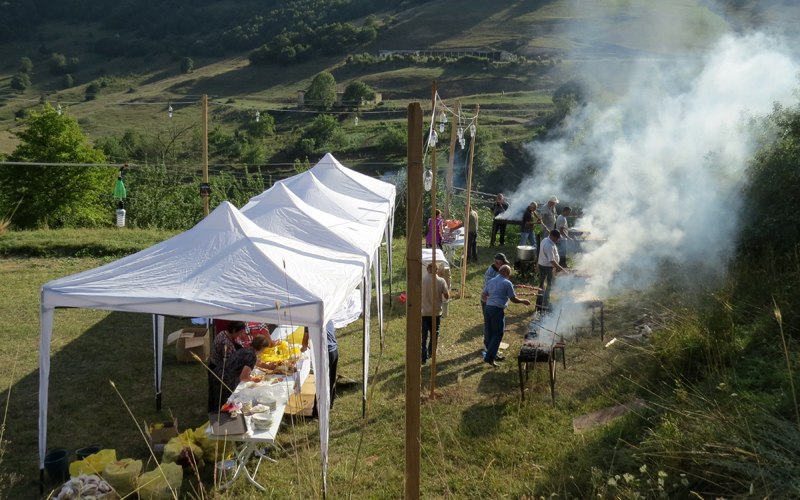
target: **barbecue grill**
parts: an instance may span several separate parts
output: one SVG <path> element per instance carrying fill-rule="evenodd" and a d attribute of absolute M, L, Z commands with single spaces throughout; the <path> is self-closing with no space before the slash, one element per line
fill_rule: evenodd
<path fill-rule="evenodd" d="M 565 342 L 555 342 L 555 333 L 549 331 L 542 327 L 536 315 L 530 322 L 517 359 L 520 381 L 521 399 L 525 401 L 525 392 L 530 373 L 534 371 L 537 363 L 547 362 L 550 383 L 552 403 L 555 407 L 555 391 L 558 351 L 561 352 L 562 367 L 566 370 L 565 351 Z M 529 368 L 532 363 L 534 368 Z"/>
<path fill-rule="evenodd" d="M 591 331 L 594 332 L 596 322 L 599 323 L 601 339 L 604 343 L 604 303 L 595 295 L 587 292 L 579 291 L 574 291 L 570 293 L 570 295 L 573 301 L 577 304 L 583 305 L 585 307 L 591 309 Z M 597 310 L 599 307 L 599 317 L 597 314 Z"/>

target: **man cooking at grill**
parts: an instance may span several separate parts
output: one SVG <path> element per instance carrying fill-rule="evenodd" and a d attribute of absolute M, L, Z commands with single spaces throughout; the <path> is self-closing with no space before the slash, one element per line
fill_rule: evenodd
<path fill-rule="evenodd" d="M 544 240 L 551 230 L 555 230 L 556 214 L 555 204 L 559 202 L 558 198 L 554 195 L 550 197 L 550 198 L 547 204 L 543 205 L 539 210 L 539 216 L 541 217 L 542 229 L 542 236 Z"/>
<path fill-rule="evenodd" d="M 498 350 L 503 338 L 505 327 L 505 319 L 504 312 L 508 305 L 509 301 L 526 305 L 531 305 L 527 299 L 518 299 L 515 294 L 514 287 L 509 279 L 511 272 L 510 266 L 504 265 L 499 268 L 499 275 L 491 280 L 484 286 L 481 297 L 486 303 L 484 314 L 485 327 L 489 334 L 486 355 L 484 361 L 493 367 L 497 367 L 497 361 L 502 361 L 504 357 L 498 355 Z"/>
<path fill-rule="evenodd" d="M 494 262 L 486 271 L 484 279 L 484 287 L 495 277 L 499 276 L 499 272 L 502 267 L 509 264 L 509 262 L 503 253 L 497 253 L 494 258 Z M 490 332 L 486 323 L 485 324 L 484 346 L 483 353 L 485 354 L 488 348 L 488 343 Z M 486 301 L 482 296 L 481 298 L 481 304 L 482 314 L 485 313 Z"/>
<path fill-rule="evenodd" d="M 556 246 L 560 236 L 559 230 L 551 230 L 548 238 L 542 239 L 538 262 L 540 278 L 539 287 L 544 290 L 543 296 L 541 298 L 541 305 L 543 309 L 550 306 L 549 296 L 553 278 L 554 269 L 567 273 L 568 271 L 559 264 L 559 254 Z M 537 299 L 537 306 L 540 306 L 539 299 Z"/>
<path fill-rule="evenodd" d="M 504 199 L 504 195 L 502 193 L 498 193 L 490 210 L 494 217 L 496 217 L 501 214 L 505 212 L 509 207 L 509 203 Z M 501 246 L 504 245 L 505 237 L 505 225 L 499 225 L 499 243 Z"/>
<path fill-rule="evenodd" d="M 560 234 L 557 246 L 559 254 L 559 265 L 565 269 L 567 266 L 566 262 L 567 252 L 567 242 L 573 240 L 569 236 L 570 229 L 569 228 L 567 218 L 571 213 L 571 207 L 563 207 L 561 215 L 558 216 L 556 223 L 556 229 Z"/>

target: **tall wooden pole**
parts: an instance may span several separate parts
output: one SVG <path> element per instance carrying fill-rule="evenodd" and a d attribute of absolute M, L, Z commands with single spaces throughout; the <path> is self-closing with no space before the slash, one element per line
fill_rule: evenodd
<path fill-rule="evenodd" d="M 202 97 L 202 135 L 203 177 L 203 183 L 208 184 L 208 99 L 206 93 Z M 209 195 L 203 196 L 204 206 L 204 217 L 209 215 Z"/>
<path fill-rule="evenodd" d="M 479 105 L 476 105 L 475 112 L 475 117 L 473 122 L 476 126 L 476 132 L 475 136 L 471 138 L 470 150 L 468 168 L 466 201 L 466 208 L 464 224 L 465 231 L 464 248 L 464 257 L 462 261 L 461 278 L 461 290 L 460 297 L 462 300 L 465 296 L 466 264 L 466 256 L 468 251 L 469 237 L 469 216 L 471 209 L 471 186 L 473 165 L 474 149 L 477 136 L 477 116 L 479 112 Z"/>
<path fill-rule="evenodd" d="M 407 218 L 407 230 L 406 271 L 407 275 L 406 316 L 407 333 L 406 344 L 406 435 L 405 500 L 420 500 L 420 460 L 421 456 L 420 429 L 421 307 L 422 253 L 421 248 L 423 197 L 422 189 L 423 181 L 423 117 L 420 103 L 411 103 L 408 108 L 408 133 Z"/>
<path fill-rule="evenodd" d="M 453 184 L 454 156 L 457 137 L 457 116 L 454 116 L 452 124 L 448 168 L 446 180 L 446 197 L 444 209 L 444 219 L 450 219 L 449 208 L 451 203 L 451 199 Z M 455 107 L 456 113 L 460 113 L 460 100 L 455 100 Z"/>
<path fill-rule="evenodd" d="M 432 250 L 432 276 L 431 285 L 432 289 L 431 324 L 431 344 L 432 348 L 431 359 L 431 374 L 430 397 L 434 399 L 435 380 L 436 372 L 437 331 L 437 302 L 442 297 L 437 297 L 438 289 L 437 285 L 438 277 L 438 269 L 436 259 L 436 252 L 438 248 L 438 228 L 436 214 L 436 195 L 437 191 L 436 180 L 437 176 L 436 167 L 436 146 L 434 145 L 432 149 L 432 178 L 431 201 L 431 226 L 429 229 L 431 234 Z M 437 82 L 433 80 L 432 89 L 432 110 L 436 107 Z M 432 119 L 434 130 L 436 126 L 436 113 L 434 111 Z"/>

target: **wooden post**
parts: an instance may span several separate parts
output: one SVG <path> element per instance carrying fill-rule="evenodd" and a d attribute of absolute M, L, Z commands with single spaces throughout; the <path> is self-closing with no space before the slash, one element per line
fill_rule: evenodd
<path fill-rule="evenodd" d="M 464 257 L 462 261 L 460 299 L 464 299 L 465 293 L 466 269 L 466 257 L 468 249 L 469 240 L 469 215 L 471 208 L 471 190 L 472 172 L 475 142 L 477 137 L 477 118 L 479 111 L 479 105 L 476 105 L 475 112 L 475 117 L 473 122 L 476 126 L 476 136 L 471 138 L 470 150 L 468 166 L 467 187 L 465 222 L 464 226 L 465 230 L 464 251 Z"/>
<path fill-rule="evenodd" d="M 451 139 L 450 144 L 448 168 L 446 180 L 446 197 L 444 209 L 444 218 L 449 220 L 450 216 L 449 209 L 451 203 L 451 199 L 453 184 L 454 156 L 455 150 L 455 146 L 457 139 L 457 121 L 456 123 L 457 116 L 454 115 L 451 130 Z M 460 113 L 460 100 L 455 100 L 455 107 L 456 113 Z"/>
<path fill-rule="evenodd" d="M 208 99 L 206 94 L 203 94 L 202 99 L 202 146 L 203 168 L 203 183 L 208 184 Z M 209 216 L 209 196 L 203 196 L 204 206 L 204 217 Z"/>
<path fill-rule="evenodd" d="M 431 157 L 432 165 L 431 214 L 431 226 L 428 230 L 431 232 L 432 252 L 432 278 L 431 283 L 432 291 L 431 295 L 432 299 L 431 310 L 431 344 L 432 348 L 431 359 L 431 373 L 430 396 L 434 400 L 435 379 L 436 373 L 436 353 L 438 340 L 436 335 L 437 325 L 437 296 L 438 289 L 437 285 L 438 271 L 436 259 L 436 251 L 438 248 L 438 239 L 436 219 L 436 195 L 437 191 L 436 180 L 437 176 L 436 167 L 436 146 L 434 145 L 432 149 Z M 433 80 L 432 91 L 432 108 L 435 109 L 436 103 L 437 83 Z M 435 129 L 436 124 L 436 113 L 433 111 L 432 121 Z M 442 300 L 439 296 L 438 300 Z"/>
<path fill-rule="evenodd" d="M 406 263 L 407 269 L 406 322 L 407 333 L 406 344 L 406 423 L 405 444 L 406 442 L 405 500 L 420 500 L 420 462 L 421 456 L 420 423 L 421 303 L 421 256 L 422 215 L 423 199 L 422 193 L 423 177 L 423 132 L 422 110 L 419 103 L 411 103 L 408 109 L 408 126 L 407 225 L 407 240 Z"/>

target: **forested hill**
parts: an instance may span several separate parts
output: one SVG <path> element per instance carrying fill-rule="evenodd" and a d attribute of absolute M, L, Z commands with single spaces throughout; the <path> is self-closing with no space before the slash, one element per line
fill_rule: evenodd
<path fill-rule="evenodd" d="M 222 2 L 207 0 L 130 0 L 118 2 L 106 2 L 95 0 L 10 0 L 0 3 L 0 43 L 31 36 L 41 26 L 49 22 L 69 23 L 77 26 L 81 23 L 99 23 L 104 29 L 117 34 L 94 42 L 97 51 L 112 57 L 126 56 L 131 57 L 176 52 L 198 56 L 222 56 L 226 50 L 242 50 L 251 49 L 269 42 L 277 35 L 285 31 L 304 33 L 308 43 L 327 36 L 325 47 L 329 52 L 344 49 L 358 34 L 358 30 L 347 22 L 381 10 L 394 9 L 401 5 L 401 0 L 298 0 L 234 1 Z M 402 1 L 402 8 L 410 8 L 426 0 Z M 374 31 L 363 35 L 361 39 L 368 41 L 375 36 Z M 316 39 L 314 35 L 317 30 L 322 30 Z"/>

